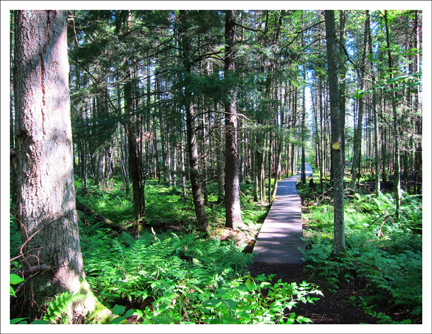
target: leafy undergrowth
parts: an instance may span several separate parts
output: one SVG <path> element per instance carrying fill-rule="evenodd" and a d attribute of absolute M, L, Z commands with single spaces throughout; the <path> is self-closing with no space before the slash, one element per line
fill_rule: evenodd
<path fill-rule="evenodd" d="M 204 239 L 188 234 L 181 236 L 168 232 L 160 235 L 155 239 L 151 233 L 145 233 L 137 241 L 123 233 L 118 240 L 96 235 L 86 240 L 82 239 L 85 270 L 89 284 L 97 291 L 99 299 L 111 307 L 118 305 L 136 309 L 130 322 L 158 324 L 163 323 L 242 323 L 246 324 L 259 323 L 278 323 L 307 321 L 307 319 L 290 314 L 288 318 L 284 319 L 284 309 L 293 307 L 298 301 L 311 302 L 317 298 L 310 295 L 320 293 L 306 282 L 300 286 L 280 282 L 272 286 L 267 282 L 268 278 L 264 275 L 254 279 L 244 272 L 244 268 L 251 263 L 251 254 L 243 253 L 233 241 L 224 242 L 217 239 Z M 272 291 L 265 296 L 262 292 L 266 288 Z"/>
<path fill-rule="evenodd" d="M 345 221 L 346 249 L 342 256 L 336 258 L 331 256 L 333 243 L 333 208 L 330 200 L 312 194 L 307 186 L 298 185 L 305 204 L 304 211 L 304 239 L 307 247 L 304 255 L 311 273 L 310 280 L 314 277 L 325 281 L 330 290 L 335 292 L 348 284 L 362 282 L 362 293 L 350 296 L 347 302 L 361 309 L 364 313 L 377 318 L 377 323 L 421 323 L 422 315 L 422 203 L 421 196 L 404 194 L 401 204 L 401 211 L 399 219 L 395 214 L 396 204 L 391 192 L 381 195 L 352 193 L 345 198 Z M 326 184 L 328 190 L 331 185 Z"/>
<path fill-rule="evenodd" d="M 252 254 L 247 252 L 248 244 L 253 241 L 268 211 L 268 207 L 252 202 L 252 184 L 241 184 L 241 205 L 244 224 L 236 231 L 224 228 L 225 212 L 224 205 L 217 202 L 215 185 L 209 185 L 209 203 L 206 210 L 211 226 L 211 234 L 204 236 L 195 230 L 193 204 L 189 198 L 183 198 L 180 192 L 150 181 L 146 187 L 146 214 L 138 234 L 137 226 L 131 223 L 133 219 L 132 194 L 126 194 L 120 181 L 115 180 L 110 189 L 101 189 L 90 182 L 86 194 L 82 192 L 82 183 L 76 180 L 77 199 L 101 215 L 123 226 L 132 232 L 119 234 L 106 228 L 92 217 L 79 212 L 80 239 L 86 278 L 97 298 L 118 317 L 109 323 L 178 324 L 215 324 L 296 323 L 311 322 L 308 318 L 296 314 L 293 309 L 299 303 L 313 303 L 321 293 L 313 284 L 305 283 L 271 282 L 272 275 L 250 276 L 247 270 L 252 261 Z M 42 321 L 53 323 L 65 323 L 67 309 L 79 296 L 61 294 L 48 305 Z M 80 323 L 92 323 L 92 319 L 79 319 Z"/>

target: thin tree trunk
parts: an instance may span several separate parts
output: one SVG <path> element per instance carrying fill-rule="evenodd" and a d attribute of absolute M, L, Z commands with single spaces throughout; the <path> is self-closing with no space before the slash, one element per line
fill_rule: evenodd
<path fill-rule="evenodd" d="M 320 165 L 319 170 L 320 168 L 320 186 L 322 194 L 324 192 L 323 183 L 323 178 L 325 178 L 325 141 L 324 143 L 325 137 L 325 127 L 323 130 L 323 100 L 322 83 L 320 78 L 319 83 L 319 102 L 320 124 L 320 139 L 321 147 L 320 154 L 321 158 Z"/>
<path fill-rule="evenodd" d="M 302 92 L 302 113 L 301 134 L 302 143 L 301 156 L 301 183 L 304 184 L 306 183 L 305 158 L 305 144 L 306 146 L 305 138 L 306 126 L 305 128 L 306 112 L 306 98 L 305 93 L 306 87 L 306 83 L 304 83 L 303 87 Z M 304 82 L 306 81 L 306 68 L 304 63 L 303 68 L 303 78 Z M 302 42 L 301 40 L 302 48 L 304 45 L 304 32 L 302 32 Z M 303 26 L 303 20 L 302 22 L 302 28 Z"/>
<path fill-rule="evenodd" d="M 271 131 L 269 131 L 268 136 L 268 140 L 269 146 L 268 144 L 269 149 L 268 154 L 268 194 L 269 202 L 271 202 L 272 201 L 271 196 L 271 189 L 272 185 L 271 178 L 272 171 L 273 145 L 273 136 Z"/>
<path fill-rule="evenodd" d="M 415 131 L 418 137 L 417 144 L 415 148 L 414 162 L 415 176 L 415 194 L 422 194 L 422 184 L 421 186 L 422 178 L 422 143 L 421 139 L 422 133 L 422 122 L 421 115 L 416 117 L 415 126 Z M 417 10 L 415 13 L 415 20 L 416 42 L 416 49 L 420 50 L 421 46 L 421 28 L 419 22 L 419 13 Z M 415 111 L 422 113 L 422 110 L 419 102 L 420 90 L 420 86 L 418 86 L 414 96 L 413 106 Z M 415 58 L 415 62 L 414 62 L 417 73 L 420 73 L 421 54 L 420 51 Z"/>
<path fill-rule="evenodd" d="M 176 140 L 173 144 L 173 161 L 172 174 L 173 186 L 172 184 L 173 189 L 176 189 L 177 185 L 177 142 Z"/>
<path fill-rule="evenodd" d="M 273 189 L 271 196 L 271 200 L 273 201 L 276 195 L 278 182 L 279 180 L 279 176 L 281 172 L 281 162 L 282 154 L 283 142 L 281 138 L 278 138 L 276 161 L 276 167 L 274 184 Z M 280 121 L 282 126 L 283 126 L 284 120 L 284 113 L 282 109 L 280 116 Z M 276 90 L 275 95 L 275 99 L 277 100 L 278 99 L 277 92 Z"/>
<path fill-rule="evenodd" d="M 209 150 L 208 140 L 206 120 L 205 114 L 202 115 L 203 138 L 203 149 L 204 155 L 202 167 L 203 171 L 202 176 L 203 174 L 203 186 L 204 204 L 207 205 L 208 203 L 208 189 L 207 185 L 208 181 L 207 182 L 208 159 L 207 154 L 208 156 L 208 148 Z"/>
<path fill-rule="evenodd" d="M 375 166 L 375 191 L 378 197 L 381 191 L 380 188 L 380 141 L 378 120 L 377 99 L 376 92 L 374 88 L 372 99 L 372 104 L 374 111 L 373 121 L 374 123 L 374 136 Z M 370 24 L 369 23 L 368 36 L 368 40 L 370 63 L 370 70 L 372 74 L 372 87 L 376 86 L 375 85 L 374 64 L 374 60 L 372 46 L 372 33 Z M 369 14 L 367 11 L 367 15 Z"/>
<path fill-rule="evenodd" d="M 181 176 L 182 192 L 183 198 L 186 198 L 187 194 L 186 189 L 186 180 L 185 161 L 185 147 L 183 138 L 183 134 L 182 136 L 181 143 Z"/>
<path fill-rule="evenodd" d="M 217 198 L 218 203 L 222 203 L 224 199 L 224 180 L 223 169 L 224 154 L 222 148 L 221 150 L 222 144 L 222 133 L 221 122 L 219 114 L 215 115 L 216 138 L 216 165 L 217 163 L 216 170 L 217 175 L 218 195 L 218 200 Z"/>
<path fill-rule="evenodd" d="M 197 222 L 197 228 L 204 232 L 209 232 L 209 225 L 205 210 L 201 187 L 199 179 L 198 151 L 197 146 L 196 131 L 194 122 L 195 116 L 192 91 L 191 90 L 192 83 L 190 82 L 191 66 L 189 56 L 190 48 L 187 29 L 187 13 L 183 9 L 180 13 L 181 30 L 183 53 L 183 62 L 184 70 L 187 76 L 184 80 L 184 105 L 186 113 L 186 123 L 189 159 L 190 171 L 190 178 L 194 205 Z"/>
<path fill-rule="evenodd" d="M 400 134 L 398 118 L 396 104 L 396 93 L 394 85 L 392 83 L 391 87 L 392 91 L 392 98 L 393 120 L 394 134 L 395 156 L 395 185 L 396 189 L 395 193 L 396 207 L 396 217 L 399 218 L 400 210 L 401 199 L 400 178 L 400 153 L 399 149 L 400 143 Z M 387 46 L 389 70 L 393 72 L 392 61 L 390 46 L 390 39 L 388 22 L 387 17 L 387 10 L 384 11 L 386 34 Z M 391 79 L 393 76 L 391 73 Z"/>
<path fill-rule="evenodd" d="M 344 61 L 341 65 L 340 76 L 341 80 L 340 89 L 340 104 L 341 122 L 341 126 L 344 130 L 345 126 L 346 104 L 345 92 L 346 90 L 346 79 L 347 68 Z M 346 44 L 345 25 L 347 13 L 345 10 L 340 10 L 340 31 L 339 42 L 344 48 Z M 342 147 L 341 145 L 342 153 L 342 157 L 344 165 L 344 170 L 345 168 L 345 133 L 343 130 L 342 135 Z"/>
<path fill-rule="evenodd" d="M 364 110 L 363 95 L 359 100 L 358 124 L 355 132 L 354 141 L 354 146 L 353 159 L 352 172 L 351 183 L 350 187 L 355 190 L 356 189 L 357 169 L 358 167 L 358 173 L 361 173 L 361 151 L 362 139 L 363 117 Z M 369 13 L 370 12 L 366 11 L 366 15 L 364 35 L 364 46 L 362 58 L 361 62 L 362 66 L 360 67 L 364 68 L 365 64 L 367 50 L 367 46 L 368 42 L 367 36 L 369 29 Z M 364 87 L 364 73 L 362 69 L 359 77 L 360 85 L 360 90 L 363 91 Z"/>
<path fill-rule="evenodd" d="M 105 148 L 101 147 L 96 154 L 96 182 L 100 188 L 101 187 L 102 187 L 105 176 Z"/>

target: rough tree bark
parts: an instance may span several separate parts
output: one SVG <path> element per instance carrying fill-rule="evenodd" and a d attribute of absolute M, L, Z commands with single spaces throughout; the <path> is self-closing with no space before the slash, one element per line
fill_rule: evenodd
<path fill-rule="evenodd" d="M 343 130 L 340 126 L 341 122 L 340 117 L 340 109 L 338 85 L 336 39 L 335 26 L 334 11 L 330 10 L 325 10 L 325 21 L 326 29 L 327 51 L 328 73 L 330 99 L 331 121 L 332 161 L 334 183 L 334 245 L 333 254 L 337 256 L 345 249 L 344 220 L 343 173 L 344 171 L 343 166 L 341 144 L 342 137 L 341 134 Z"/>
<path fill-rule="evenodd" d="M 16 59 L 15 94 L 16 116 L 16 180 L 17 194 L 16 219 L 24 246 L 21 259 L 25 268 L 44 264 L 48 269 L 29 279 L 24 291 L 27 298 L 22 302 L 28 305 L 31 318 L 40 311 L 37 306 L 41 307 L 56 294 L 65 291 L 84 294 L 82 301 L 71 307 L 69 317 L 71 321 L 74 313 L 85 314 L 88 310 L 93 310 L 98 303 L 85 280 L 77 220 L 73 171 L 72 139 L 68 77 L 69 66 L 68 61 L 66 29 L 66 11 L 16 11 L 16 24 L 17 42 L 15 51 Z"/>
<path fill-rule="evenodd" d="M 360 97 L 359 102 L 358 120 L 358 124 L 355 132 L 352 170 L 351 184 L 350 187 L 355 190 L 356 186 L 357 172 L 361 172 L 360 168 L 361 164 L 361 156 L 362 134 L 363 120 L 364 108 L 363 97 Z M 367 13 L 365 23 L 364 46 L 361 62 L 361 71 L 359 81 L 360 79 L 360 90 L 363 91 L 364 87 L 364 70 L 366 58 L 368 39 L 367 37 L 368 33 L 369 19 L 368 10 Z"/>
<path fill-rule="evenodd" d="M 217 180 L 218 189 L 217 202 L 222 203 L 224 199 L 225 194 L 224 185 L 225 181 L 224 180 L 223 168 L 224 158 L 224 153 L 221 147 L 222 145 L 222 128 L 220 119 L 220 115 L 216 112 L 215 119 L 215 126 L 216 130 L 215 134 L 216 138 L 216 150 L 217 170 L 216 168 Z"/>
<path fill-rule="evenodd" d="M 134 114 L 134 105 L 133 94 L 132 77 L 130 68 L 126 68 L 126 83 L 124 87 L 125 105 L 126 113 L 129 118 L 125 126 L 125 130 L 128 140 L 128 153 L 130 173 L 130 177 L 132 181 L 133 198 L 134 206 L 134 215 L 137 222 L 145 215 L 145 191 L 142 176 L 142 156 L 137 144 L 137 138 L 139 138 L 139 133 L 136 128 L 136 117 Z M 129 33 L 131 22 L 132 22 L 131 13 L 129 12 L 127 16 L 127 21 L 125 27 L 125 34 Z"/>
<path fill-rule="evenodd" d="M 374 125 L 374 141 L 375 161 L 374 159 L 375 167 L 375 191 L 378 197 L 380 193 L 380 145 L 379 126 L 378 122 L 377 99 L 377 94 L 374 87 L 374 92 L 372 98 L 372 102 L 374 113 L 373 119 Z M 367 34 L 368 36 L 368 41 L 370 66 L 370 70 L 372 74 L 372 86 L 375 87 L 374 62 L 373 52 L 372 45 L 372 33 L 370 24 L 369 22 Z M 365 11 L 368 18 L 370 22 L 369 11 Z"/>
<path fill-rule="evenodd" d="M 400 173 L 400 132 L 398 118 L 396 103 L 396 94 L 395 87 L 392 83 L 391 87 L 392 89 L 392 99 L 391 99 L 393 114 L 393 118 L 395 154 L 395 178 L 396 212 L 396 216 L 399 218 L 401 199 Z M 387 16 L 387 11 L 384 11 L 386 33 L 387 47 L 388 57 L 389 71 L 393 71 L 392 66 L 392 61 L 390 45 L 390 37 L 388 21 Z M 393 78 L 393 74 L 391 74 L 391 78 Z"/>
<path fill-rule="evenodd" d="M 304 83 L 302 90 L 302 108 L 301 131 L 301 144 L 302 142 L 301 151 L 301 183 L 304 184 L 306 183 L 305 158 L 305 149 L 306 143 L 305 136 L 306 128 L 305 124 L 306 118 L 306 94 L 305 96 L 306 84 L 305 84 Z M 304 64 L 303 66 L 303 79 L 305 83 L 306 83 L 306 68 Z M 304 32 L 302 32 L 301 43 L 302 47 L 304 47 Z M 304 29 L 303 24 L 302 22 L 302 29 Z"/>
<path fill-rule="evenodd" d="M 229 100 L 225 104 L 225 110 L 226 114 L 225 119 L 226 143 L 225 166 L 225 196 L 226 218 L 226 227 L 235 229 L 238 224 L 242 223 L 240 203 L 239 169 L 238 158 L 238 152 L 237 139 L 238 135 L 237 120 L 236 97 L 235 90 L 231 90 Z M 234 10 L 226 11 L 225 34 L 225 64 L 224 69 L 226 78 L 235 71 L 234 51 L 235 35 L 235 24 L 236 14 Z"/>
<path fill-rule="evenodd" d="M 346 96 L 345 98 L 346 90 L 346 82 L 344 79 L 346 76 L 347 71 L 347 67 L 343 61 L 340 67 L 340 76 L 341 80 L 340 87 L 340 98 L 341 128 L 345 128 L 346 104 Z M 339 42 L 344 48 L 346 44 L 346 40 L 345 25 L 347 17 L 347 13 L 344 9 L 339 11 L 340 17 L 340 23 Z M 345 135 L 342 131 L 342 155 L 344 166 L 345 170 Z"/>
<path fill-rule="evenodd" d="M 201 186 L 199 179 L 199 173 L 198 154 L 195 123 L 195 115 L 193 99 L 193 95 L 191 89 L 191 73 L 192 71 L 190 58 L 190 43 L 187 28 L 187 15 L 186 11 L 182 10 L 179 17 L 180 25 L 179 32 L 181 36 L 183 54 L 182 57 L 184 73 L 184 78 L 183 82 L 184 90 L 184 106 L 186 114 L 186 126 L 188 149 L 190 172 L 190 178 L 194 205 L 197 222 L 196 224 L 198 229 L 204 232 L 209 232 L 209 225 L 205 209 Z"/>

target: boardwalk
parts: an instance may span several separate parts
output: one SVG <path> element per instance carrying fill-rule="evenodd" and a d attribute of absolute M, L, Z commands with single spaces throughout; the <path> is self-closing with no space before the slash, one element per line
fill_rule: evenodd
<path fill-rule="evenodd" d="M 304 248 L 304 242 L 300 239 L 303 236 L 301 218 L 301 201 L 296 189 L 296 181 L 300 178 L 300 174 L 284 179 L 279 182 L 275 199 L 265 220 L 253 250 L 254 257 L 253 262 L 284 263 L 303 264 L 302 253 L 298 248 Z M 306 164 L 306 176 L 312 175 L 312 169 L 310 164 Z"/>

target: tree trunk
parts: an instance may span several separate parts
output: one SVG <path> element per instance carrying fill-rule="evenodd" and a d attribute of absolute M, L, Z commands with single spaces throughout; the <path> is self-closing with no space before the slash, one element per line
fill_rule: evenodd
<path fill-rule="evenodd" d="M 208 205 L 208 185 L 207 187 L 208 180 L 207 182 L 208 175 L 207 170 L 208 172 L 208 156 L 207 158 L 209 148 L 208 139 L 206 120 L 205 114 L 202 115 L 202 116 L 203 138 L 202 143 L 204 155 L 202 166 L 202 170 L 203 180 L 202 184 L 203 190 L 204 201 L 204 205 Z"/>
<path fill-rule="evenodd" d="M 144 190 L 142 184 L 142 175 L 139 162 L 140 156 L 137 147 L 137 136 L 135 130 L 135 125 L 133 122 L 133 109 L 132 86 L 130 81 L 125 84 L 125 89 L 126 111 L 130 118 L 129 122 L 125 128 L 128 140 L 128 148 L 129 160 L 130 176 L 132 181 L 132 185 L 134 208 L 134 215 L 137 222 L 145 215 L 145 203 Z"/>
<path fill-rule="evenodd" d="M 364 110 L 363 95 L 359 100 L 358 124 L 355 132 L 354 143 L 353 161 L 351 183 L 350 187 L 355 190 L 356 189 L 357 167 L 360 174 L 361 172 L 361 152 L 362 138 L 363 116 Z M 361 67 L 364 68 L 365 64 L 367 48 L 368 39 L 367 38 L 367 34 L 369 30 L 369 18 L 368 11 L 366 11 L 365 29 L 364 40 L 364 48 L 361 63 Z M 359 77 L 360 85 L 360 90 L 363 91 L 364 87 L 364 73 L 362 69 Z"/>
<path fill-rule="evenodd" d="M 178 147 L 177 142 L 176 140 L 173 144 L 173 161 L 172 174 L 173 186 L 172 184 L 173 189 L 176 189 L 177 187 L 177 145 Z"/>
<path fill-rule="evenodd" d="M 372 104 L 374 111 L 373 122 L 374 130 L 373 128 L 374 134 L 374 146 L 375 158 L 374 162 L 375 172 L 375 191 L 378 197 L 381 191 L 380 188 L 380 141 L 378 120 L 377 99 L 375 87 L 372 98 Z M 372 74 L 372 87 L 376 86 L 375 85 L 374 64 L 374 60 L 372 46 L 372 33 L 370 23 L 369 28 L 367 32 L 368 36 L 368 40 L 370 63 L 370 70 Z M 367 10 L 367 16 L 369 13 Z"/>
<path fill-rule="evenodd" d="M 226 227 L 236 229 L 237 225 L 242 223 L 240 203 L 239 169 L 237 139 L 238 135 L 237 120 L 236 97 L 235 89 L 231 89 L 229 99 L 225 104 L 225 126 L 226 140 L 225 163 L 225 196 L 226 218 Z M 234 10 L 226 11 L 225 32 L 225 62 L 224 67 L 225 77 L 233 76 L 235 70 L 234 54 L 235 32 L 235 24 L 236 14 Z"/>
<path fill-rule="evenodd" d="M 105 148 L 101 147 L 98 151 L 96 155 L 96 183 L 97 183 L 100 188 L 101 186 L 102 188 L 105 175 Z"/>
<path fill-rule="evenodd" d="M 276 195 L 278 182 L 279 180 L 279 176 L 281 172 L 281 162 L 282 154 L 283 142 L 282 138 L 278 138 L 278 142 L 276 160 L 276 167 L 274 184 L 273 189 L 271 196 L 271 201 L 273 201 Z M 281 126 L 283 126 L 284 120 L 284 113 L 282 109 L 280 116 Z M 277 101 L 277 92 L 275 98 Z"/>
<path fill-rule="evenodd" d="M 188 148 L 190 167 L 190 177 L 192 189 L 193 199 L 197 221 L 197 226 L 199 230 L 207 232 L 209 231 L 208 221 L 207 219 L 201 187 L 199 180 L 198 152 L 197 148 L 195 128 L 194 125 L 194 119 L 195 115 L 194 111 L 194 107 L 192 103 L 187 103 L 185 107 L 186 107 L 186 113 Z"/>
<path fill-rule="evenodd" d="M 417 144 L 415 148 L 414 161 L 415 178 L 414 191 L 415 194 L 422 194 L 422 184 L 421 186 L 422 178 L 422 143 L 421 139 L 422 131 L 422 116 L 420 115 L 415 118 L 415 132 L 420 139 L 417 140 Z M 416 44 L 416 49 L 420 49 L 421 45 L 421 28 L 419 22 L 419 12 L 416 10 L 415 15 Z M 422 112 L 421 106 L 419 102 L 420 90 L 420 86 L 418 86 L 416 91 L 414 94 L 414 99 L 413 104 L 414 110 L 421 114 Z M 415 67 L 417 73 L 420 73 L 421 69 L 421 53 L 419 52 L 415 59 L 414 63 Z"/>
<path fill-rule="evenodd" d="M 395 156 L 395 177 L 396 213 L 396 217 L 399 218 L 401 200 L 400 177 L 400 152 L 399 150 L 400 134 L 398 118 L 396 104 L 396 93 L 394 85 L 391 85 L 392 91 L 392 98 L 393 120 L 394 134 Z M 387 45 L 388 58 L 389 68 L 390 71 L 393 71 L 392 66 L 392 60 L 390 46 L 390 39 L 388 22 L 387 17 L 387 11 L 384 11 Z M 393 76 L 391 73 L 391 79 Z"/>
<path fill-rule="evenodd" d="M 302 144 L 301 153 L 301 183 L 304 184 L 306 183 L 305 158 L 305 135 L 306 129 L 305 125 L 306 115 L 306 103 L 305 99 L 306 99 L 305 93 L 306 85 L 306 68 L 304 64 L 303 66 L 303 78 L 304 82 L 302 90 L 302 107 L 301 140 Z M 302 48 L 304 45 L 304 32 L 302 32 L 302 42 L 301 40 Z M 303 28 L 303 24 L 302 22 L 302 26 Z"/>
<path fill-rule="evenodd" d="M 180 19 L 181 25 L 180 33 L 182 37 L 183 60 L 183 68 L 185 72 L 184 87 L 184 106 L 186 114 L 186 124 L 189 160 L 190 172 L 190 178 L 192 190 L 193 200 L 197 222 L 196 223 L 198 229 L 204 232 L 209 232 L 209 225 L 205 210 L 201 187 L 199 180 L 199 169 L 198 152 L 195 124 L 195 116 L 193 99 L 193 95 L 191 89 L 192 84 L 190 76 L 191 76 L 191 64 L 189 58 L 190 48 L 187 28 L 187 13 L 183 9 L 180 13 Z"/>
<path fill-rule="evenodd" d="M 129 181 L 129 174 L 127 150 L 126 148 L 127 144 L 127 138 L 128 137 L 124 136 L 123 129 L 123 127 L 120 127 L 120 152 L 121 168 L 123 180 L 125 187 L 125 191 L 128 196 L 130 190 Z"/>
<path fill-rule="evenodd" d="M 322 82 L 320 78 L 319 83 L 319 103 L 320 125 L 320 138 L 321 148 L 320 153 L 321 159 L 319 168 L 320 170 L 320 185 L 321 191 L 323 194 L 324 190 L 323 185 L 323 180 L 325 177 L 325 162 L 324 164 L 325 158 L 325 126 L 323 130 L 323 101 Z"/>
<path fill-rule="evenodd" d="M 73 305 L 69 315 L 71 321 L 75 312 L 86 312 L 93 309 L 97 303 L 85 280 L 77 220 L 73 171 L 72 137 L 68 80 L 69 69 L 67 48 L 66 25 L 66 11 L 16 11 L 16 26 L 17 40 L 15 52 L 16 59 L 15 94 L 16 117 L 17 177 L 17 197 L 16 216 L 22 240 L 25 245 L 22 259 L 24 268 L 44 264 L 49 269 L 32 278 L 25 289 L 28 299 L 20 302 L 30 305 L 30 318 L 34 318 L 37 305 L 41 307 L 56 294 L 61 292 L 82 293 L 86 295 L 82 302 Z"/>
<path fill-rule="evenodd" d="M 346 104 L 346 96 L 345 98 L 346 90 L 346 81 L 345 79 L 347 71 L 347 67 L 345 66 L 345 62 L 342 62 L 341 66 L 340 75 L 341 79 L 340 88 L 340 104 L 341 122 L 341 126 L 344 130 L 345 126 Z M 345 47 L 346 43 L 345 26 L 346 18 L 347 14 L 345 10 L 340 10 L 340 30 L 339 41 L 341 45 Z M 342 135 L 341 144 L 343 164 L 345 170 L 345 134 L 343 130 Z"/>
<path fill-rule="evenodd" d="M 272 185 L 271 178 L 272 170 L 273 150 L 273 136 L 271 131 L 269 131 L 268 133 L 269 139 L 268 137 L 269 146 L 268 144 L 269 149 L 268 154 L 268 194 L 269 202 L 271 202 L 272 201 L 271 196 L 271 189 Z"/>
<path fill-rule="evenodd" d="M 130 68 L 126 68 L 126 83 L 124 87 L 125 105 L 126 114 L 128 117 L 128 121 L 125 127 L 125 131 L 128 139 L 128 149 L 129 159 L 130 177 L 132 181 L 132 185 L 134 208 L 134 215 L 137 222 L 145 215 L 145 191 L 142 178 L 141 162 L 142 158 L 141 153 L 137 146 L 137 139 L 141 140 L 136 124 L 136 117 L 134 114 L 134 103 L 132 77 Z M 127 16 L 126 28 L 126 32 L 129 32 L 132 19 L 130 11 Z"/>
<path fill-rule="evenodd" d="M 334 185 L 334 195 L 333 199 L 334 205 L 334 247 L 333 251 L 334 255 L 339 256 L 341 252 L 345 250 L 344 220 L 343 173 L 344 171 L 343 166 L 341 145 L 341 133 L 345 130 L 340 127 L 341 122 L 340 115 L 339 91 L 338 84 L 337 63 L 336 42 L 334 11 L 330 10 L 325 10 L 326 37 L 327 43 L 327 51 L 328 73 L 330 99 L 331 117 L 331 125 L 332 157 L 332 162 Z"/>
<path fill-rule="evenodd" d="M 222 132 L 220 116 L 217 113 L 215 116 L 216 138 L 216 158 L 217 162 L 216 171 L 217 175 L 218 195 L 218 200 L 217 198 L 218 203 L 222 203 L 224 199 L 224 185 L 223 164 L 224 156 L 222 148 L 221 150 L 222 142 Z"/>
<path fill-rule="evenodd" d="M 181 169 L 181 176 L 182 192 L 183 198 L 186 198 L 187 194 L 186 189 L 186 180 L 185 161 L 185 149 L 183 135 L 182 133 L 181 146 Z"/>

